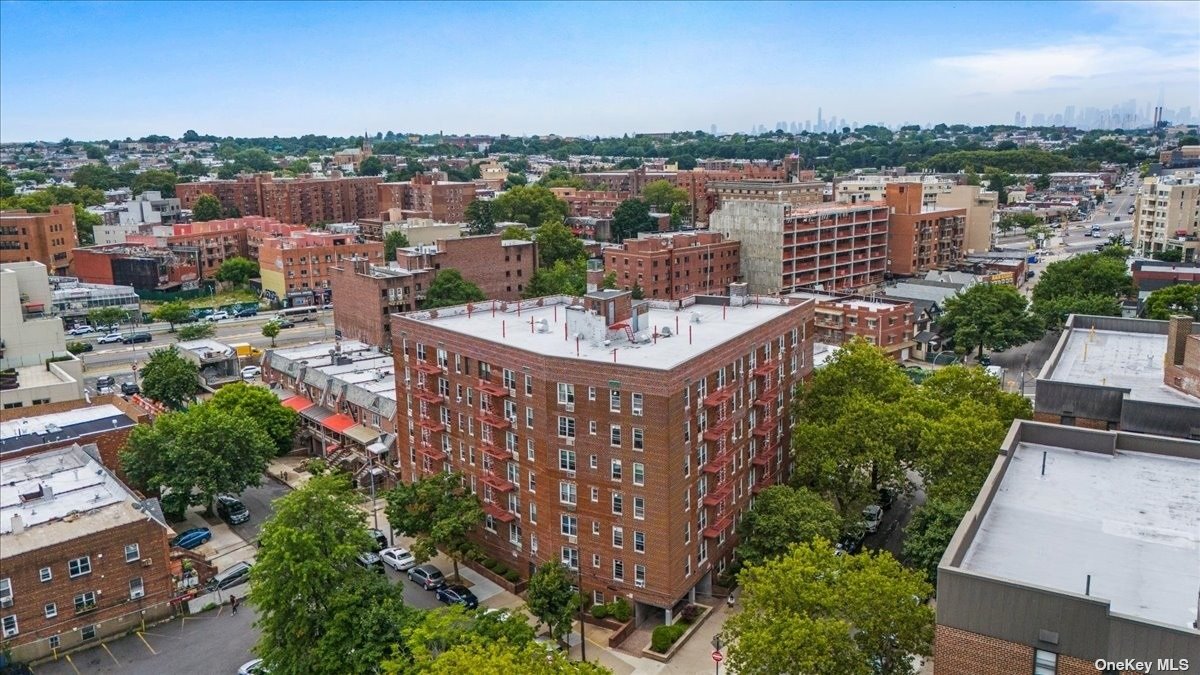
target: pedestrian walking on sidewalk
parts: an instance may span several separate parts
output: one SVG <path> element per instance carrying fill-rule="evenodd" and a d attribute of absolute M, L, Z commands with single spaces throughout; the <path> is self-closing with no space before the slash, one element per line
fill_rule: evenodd
<path fill-rule="evenodd" d="M 238 607 L 239 601 L 237 596 L 231 594 L 230 599 L 230 603 L 232 614 L 236 615 Z"/>

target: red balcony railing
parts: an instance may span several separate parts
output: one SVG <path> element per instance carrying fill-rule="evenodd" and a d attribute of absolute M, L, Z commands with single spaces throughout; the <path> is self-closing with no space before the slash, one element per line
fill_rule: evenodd
<path fill-rule="evenodd" d="M 418 427 L 431 432 L 441 432 L 445 430 L 445 425 L 438 419 L 426 416 L 425 416 L 418 419 L 417 423 Z"/>
<path fill-rule="evenodd" d="M 484 379 L 479 379 L 477 387 L 481 392 L 492 396 L 503 397 L 509 395 L 509 390 L 502 386 L 496 384 Z"/>
<path fill-rule="evenodd" d="M 725 436 L 732 428 L 734 421 L 731 417 L 727 417 L 722 420 L 719 420 L 717 424 L 707 429 L 703 434 L 704 439 L 713 441 L 718 440 Z"/>
<path fill-rule="evenodd" d="M 755 455 L 752 460 L 752 464 L 756 466 L 769 466 L 774 459 L 777 453 L 777 447 L 774 446 L 764 449 Z"/>
<path fill-rule="evenodd" d="M 502 508 L 498 505 L 492 502 L 483 502 L 483 509 L 486 514 L 492 516 L 495 520 L 506 523 L 515 520 L 514 514 Z"/>
<path fill-rule="evenodd" d="M 702 501 L 705 506 L 714 506 L 722 504 L 733 492 L 734 484 L 732 475 L 729 475 L 723 483 L 719 483 L 713 490 L 706 494 Z"/>
<path fill-rule="evenodd" d="M 771 414 L 763 418 L 752 430 L 752 434 L 759 437 L 768 437 L 774 428 L 776 420 Z"/>
<path fill-rule="evenodd" d="M 723 515 L 703 531 L 705 538 L 718 538 L 731 524 L 734 518 L 735 513 L 731 510 Z"/>
<path fill-rule="evenodd" d="M 722 404 L 732 398 L 734 391 L 734 385 L 727 385 L 718 389 L 704 398 L 702 402 L 706 406 L 717 406 Z"/>
<path fill-rule="evenodd" d="M 437 365 L 422 361 L 415 361 L 412 365 L 413 369 L 420 373 L 433 374 L 440 374 L 441 370 Z"/>
<path fill-rule="evenodd" d="M 508 450 L 495 444 L 493 441 L 481 441 L 480 447 L 485 455 L 499 461 L 508 461 L 512 459 L 511 454 Z"/>
<path fill-rule="evenodd" d="M 753 402 L 756 405 L 767 407 L 773 406 L 776 401 L 779 390 L 778 384 L 775 385 L 761 392 Z"/>
<path fill-rule="evenodd" d="M 734 448 L 731 446 L 713 457 L 702 466 L 702 471 L 711 474 L 718 474 L 729 462 L 735 455 Z"/>
<path fill-rule="evenodd" d="M 477 413 L 476 417 L 481 423 L 497 429 L 507 429 L 510 425 L 509 420 L 488 410 L 482 410 Z"/>
<path fill-rule="evenodd" d="M 427 443 L 422 442 L 418 442 L 416 449 L 418 454 L 436 461 L 444 461 L 447 457 L 446 453 L 439 448 Z"/>
<path fill-rule="evenodd" d="M 443 403 L 444 397 L 441 395 L 427 389 L 420 387 L 415 387 L 412 391 L 414 397 L 420 400 L 436 404 Z"/>
<path fill-rule="evenodd" d="M 516 489 L 516 485 L 505 478 L 493 473 L 488 472 L 482 476 L 482 482 L 497 491 L 502 492 L 509 492 Z"/>

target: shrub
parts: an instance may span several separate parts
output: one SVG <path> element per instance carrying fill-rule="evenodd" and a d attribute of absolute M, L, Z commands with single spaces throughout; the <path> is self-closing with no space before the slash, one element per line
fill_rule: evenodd
<path fill-rule="evenodd" d="M 655 628 L 652 634 L 651 649 L 660 653 L 664 653 L 686 632 L 687 626 L 682 623 L 677 623 L 666 627 L 666 625 Z"/>
<path fill-rule="evenodd" d="M 486 558 L 483 562 L 483 566 L 489 570 L 493 572 L 497 572 L 498 563 L 494 559 Z"/>
<path fill-rule="evenodd" d="M 682 621 L 688 624 L 692 623 L 702 614 L 702 609 L 698 606 L 694 604 L 687 604 L 681 612 L 681 621 Z"/>
<path fill-rule="evenodd" d="M 609 606 L 606 604 L 596 604 L 591 609 L 592 616 L 597 619 L 604 619 L 610 616 Z"/>
<path fill-rule="evenodd" d="M 506 569 L 503 575 L 505 579 L 509 582 L 514 584 L 518 583 L 521 579 L 520 574 L 516 570 L 510 569 Z"/>
<path fill-rule="evenodd" d="M 625 598 L 618 598 L 610 603 L 610 613 L 613 618 L 623 623 L 629 621 L 632 616 L 632 608 Z"/>

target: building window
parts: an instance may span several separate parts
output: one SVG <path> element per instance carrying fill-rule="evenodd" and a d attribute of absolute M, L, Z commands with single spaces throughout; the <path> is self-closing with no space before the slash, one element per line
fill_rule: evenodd
<path fill-rule="evenodd" d="M 560 484 L 560 501 L 561 503 L 573 505 L 577 503 L 577 487 L 575 483 L 567 481 L 562 481 Z"/>
<path fill-rule="evenodd" d="M 573 404 L 575 400 L 574 397 L 574 388 L 573 384 L 560 382 L 557 386 L 558 398 L 558 404 Z"/>
<path fill-rule="evenodd" d="M 610 472 L 610 476 L 612 480 L 620 481 L 622 478 L 622 464 L 621 460 L 613 459 L 615 460 L 611 460 Z"/>
<path fill-rule="evenodd" d="M 493 516 L 489 514 L 485 516 L 485 521 L 484 525 L 486 530 L 494 534 L 496 533 L 495 526 L 495 521 Z"/>
<path fill-rule="evenodd" d="M 572 569 L 578 569 L 579 565 L 579 554 L 577 549 L 568 547 L 561 547 L 561 560 L 563 564 Z"/>
<path fill-rule="evenodd" d="M 623 548 L 623 528 L 614 526 L 612 530 L 612 545 L 616 548 Z"/>
<path fill-rule="evenodd" d="M 558 416 L 558 437 L 575 439 L 575 419 L 571 417 Z"/>
<path fill-rule="evenodd" d="M 631 393 L 631 411 L 634 416 L 643 416 L 643 394 L 639 393 Z"/>
<path fill-rule="evenodd" d="M 18 621 L 16 615 L 9 615 L 2 618 L 3 637 L 8 638 L 18 635 L 19 631 Z"/>
<path fill-rule="evenodd" d="M 1035 654 L 1033 673 L 1035 675 L 1056 675 L 1057 671 L 1057 653 L 1036 649 Z"/>
<path fill-rule="evenodd" d="M 42 567 L 39 572 L 40 582 L 48 582 L 52 580 L 52 571 L 51 567 Z"/>
<path fill-rule="evenodd" d="M 642 521 L 645 517 L 645 501 L 643 497 L 635 496 L 633 500 L 634 506 L 634 518 Z"/>
<path fill-rule="evenodd" d="M 84 641 L 95 639 L 97 634 L 96 625 L 88 625 L 81 628 L 81 639 Z"/>
<path fill-rule="evenodd" d="M 624 581 L 624 569 L 623 562 L 619 560 L 613 560 L 613 579 L 619 581 Z"/>
<path fill-rule="evenodd" d="M 84 556 L 79 558 L 73 559 L 68 562 L 69 577 L 73 578 L 84 575 L 89 574 L 91 570 L 89 556 Z"/>
<path fill-rule="evenodd" d="M 572 472 L 572 473 L 576 471 L 576 452 L 572 450 L 559 449 L 560 463 L 560 470 Z"/>
<path fill-rule="evenodd" d="M 599 487 L 590 487 L 590 497 L 592 502 L 598 502 L 599 494 Z"/>
<path fill-rule="evenodd" d="M 610 412 L 614 412 L 619 413 L 621 409 L 620 390 L 610 389 L 609 392 L 610 403 L 609 401 Z"/>
<path fill-rule="evenodd" d="M 645 553 L 645 532 L 635 531 L 634 536 L 634 551 L 640 553 Z"/>
<path fill-rule="evenodd" d="M 96 602 L 95 594 L 92 590 L 84 593 L 79 594 L 74 597 L 74 606 L 77 613 L 85 612 L 95 608 Z"/>
<path fill-rule="evenodd" d="M 0 607 L 10 607 L 13 603 L 13 594 L 11 580 L 10 578 L 0 579 Z M 47 570 L 50 568 L 43 568 L 43 570 Z"/>
<path fill-rule="evenodd" d="M 133 562 L 140 559 L 139 543 L 134 543 L 125 545 L 124 552 L 126 562 Z"/>
<path fill-rule="evenodd" d="M 636 462 L 632 464 L 633 470 L 633 484 L 639 486 L 644 485 L 645 479 L 644 464 Z"/>
<path fill-rule="evenodd" d="M 621 447 L 622 443 L 622 434 L 620 425 L 610 425 L 610 445 L 613 447 Z"/>
<path fill-rule="evenodd" d="M 623 497 L 621 493 L 613 493 L 611 499 L 611 510 L 613 515 L 623 515 Z"/>
<path fill-rule="evenodd" d="M 600 522 L 592 520 L 592 532 L 593 536 L 600 536 Z"/>
<path fill-rule="evenodd" d="M 597 422 L 594 420 L 589 421 L 589 433 L 593 436 L 597 434 Z"/>
<path fill-rule="evenodd" d="M 595 470 L 598 468 L 598 462 L 597 455 L 591 454 L 589 457 L 589 465 L 590 469 Z"/>
<path fill-rule="evenodd" d="M 527 397 L 532 396 L 533 392 L 533 379 L 530 374 L 526 374 L 524 379 L 525 385 L 525 394 Z"/>
<path fill-rule="evenodd" d="M 536 524 L 537 518 L 537 512 L 536 503 L 529 503 L 529 519 L 531 524 Z"/>
<path fill-rule="evenodd" d="M 144 586 L 142 577 L 136 577 L 138 578 L 131 579 L 129 583 L 130 599 L 136 599 L 144 597 Z"/>
<path fill-rule="evenodd" d="M 636 451 L 644 450 L 644 429 L 640 428 L 632 428 L 633 449 Z"/>
<path fill-rule="evenodd" d="M 51 649 L 55 649 L 59 648 L 60 644 L 60 639 L 58 635 L 53 635 L 48 638 L 48 644 Z"/>
<path fill-rule="evenodd" d="M 44 614 L 45 618 L 49 619 L 57 617 L 57 610 L 56 603 L 47 603 L 44 607 Z"/>
<path fill-rule="evenodd" d="M 635 585 L 641 587 L 645 585 L 646 577 L 646 569 L 644 565 L 639 564 L 635 564 Z"/>
<path fill-rule="evenodd" d="M 596 401 L 596 387 L 588 387 L 588 401 Z"/>
<path fill-rule="evenodd" d="M 534 471 L 528 471 L 528 490 L 532 493 L 536 493 L 536 479 Z"/>
<path fill-rule="evenodd" d="M 560 527 L 561 533 L 565 536 L 577 536 L 577 517 L 569 515 L 563 514 L 560 519 Z"/>

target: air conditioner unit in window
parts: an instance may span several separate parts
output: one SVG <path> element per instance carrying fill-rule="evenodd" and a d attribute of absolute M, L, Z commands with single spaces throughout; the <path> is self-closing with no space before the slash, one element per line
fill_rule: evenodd
<path fill-rule="evenodd" d="M 577 544 L 577 536 L 573 535 L 567 535 L 566 539 L 569 544 Z"/>
<path fill-rule="evenodd" d="M 148 557 L 142 559 L 141 564 L 144 567 L 151 567 L 153 564 L 153 559 Z"/>
<path fill-rule="evenodd" d="M 573 437 L 568 437 L 564 440 L 566 441 L 566 445 L 569 446 L 573 447 L 575 444 L 575 438 Z"/>
<path fill-rule="evenodd" d="M 18 629 L 14 627 L 15 628 L 6 628 L 4 631 L 4 638 L 10 638 L 18 635 Z"/>
<path fill-rule="evenodd" d="M 1 599 L 0 600 L 0 608 L 7 608 L 13 606 L 13 599 L 10 597 L 6 597 Z"/>
<path fill-rule="evenodd" d="M 575 407 L 574 403 L 567 403 L 563 406 L 567 412 L 573 412 L 575 411 Z"/>
<path fill-rule="evenodd" d="M 133 599 L 139 599 L 143 597 L 144 597 L 144 591 L 138 591 L 134 592 L 131 592 L 130 598 Z"/>
<path fill-rule="evenodd" d="M 635 580 L 635 587 L 640 588 L 645 588 L 645 581 L 643 580 Z"/>

